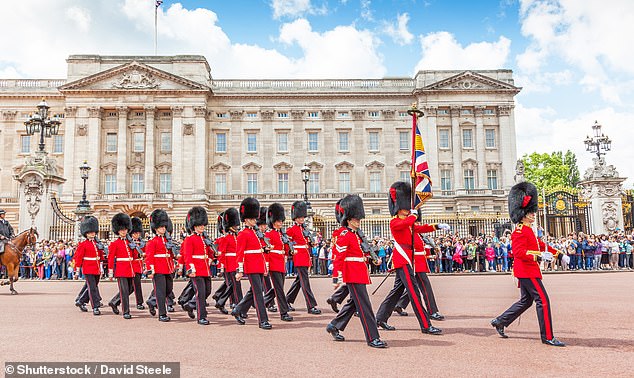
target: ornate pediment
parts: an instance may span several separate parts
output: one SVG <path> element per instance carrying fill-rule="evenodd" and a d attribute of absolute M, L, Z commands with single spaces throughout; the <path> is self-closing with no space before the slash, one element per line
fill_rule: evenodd
<path fill-rule="evenodd" d="M 312 171 L 316 171 L 321 170 L 324 166 L 323 164 L 316 161 L 313 161 L 306 164 Z"/>
<path fill-rule="evenodd" d="M 335 165 L 335 169 L 339 171 L 340 170 L 349 170 L 353 169 L 354 166 L 355 165 L 345 160 L 340 162 Z"/>
<path fill-rule="evenodd" d="M 231 167 L 228 165 L 222 162 L 220 162 L 210 166 L 210 170 L 218 172 L 219 171 L 226 171 L 230 170 Z"/>
<path fill-rule="evenodd" d="M 159 69 L 134 61 L 86 77 L 66 84 L 59 88 L 60 92 L 71 91 L 160 91 L 210 91 L 209 87 L 204 85 Z"/>
<path fill-rule="evenodd" d="M 397 168 L 401 170 L 408 169 L 408 171 L 411 167 L 411 161 L 407 160 L 403 160 L 397 164 L 396 165 Z"/>
<path fill-rule="evenodd" d="M 255 171 L 259 171 L 262 167 L 262 166 L 254 162 L 250 162 L 242 166 L 243 170 L 246 171 L 251 171 L 251 172 Z"/>
<path fill-rule="evenodd" d="M 116 172 L 117 165 L 113 162 L 109 162 L 104 164 L 103 163 L 100 167 L 100 170 L 106 174 L 115 174 Z"/>
<path fill-rule="evenodd" d="M 364 165 L 370 170 L 381 170 L 383 169 L 385 165 L 382 163 L 376 160 L 374 160 Z"/>
<path fill-rule="evenodd" d="M 459 74 L 434 83 L 422 88 L 422 91 L 510 91 L 518 93 L 521 89 L 521 88 L 515 86 L 471 71 L 466 71 Z"/>
<path fill-rule="evenodd" d="M 274 170 L 279 171 L 290 171 L 293 167 L 293 165 L 287 162 L 283 161 L 282 161 L 274 165 L 273 166 Z"/>

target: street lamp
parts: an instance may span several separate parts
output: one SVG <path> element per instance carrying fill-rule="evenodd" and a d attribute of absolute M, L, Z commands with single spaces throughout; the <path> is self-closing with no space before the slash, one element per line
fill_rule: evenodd
<path fill-rule="evenodd" d="M 37 105 L 38 111 L 34 114 L 30 115 L 28 120 L 24 122 L 27 134 L 31 136 L 38 132 L 40 133 L 39 152 L 44 152 L 45 147 L 44 140 L 45 137 L 49 138 L 55 135 L 58 135 L 60 123 L 58 114 L 55 114 L 52 120 L 49 116 L 49 110 L 50 108 L 44 99 Z"/>
<path fill-rule="evenodd" d="M 88 166 L 86 159 L 83 163 L 79 168 L 81 173 L 81 177 L 83 181 L 83 189 L 82 200 L 78 203 L 78 208 L 83 208 L 88 209 L 90 208 L 90 204 L 86 197 L 86 182 L 89 176 L 89 172 L 92 168 Z"/>
<path fill-rule="evenodd" d="M 605 155 L 607 151 L 611 151 L 611 145 L 612 141 L 600 131 L 602 126 L 596 120 L 595 123 L 592 127 L 593 131 L 593 137 L 587 136 L 583 143 L 586 145 L 586 151 L 596 154 L 598 159 L 600 159 L 601 155 Z"/>
<path fill-rule="evenodd" d="M 307 209 L 310 210 L 311 208 L 310 201 L 309 203 L 308 196 L 308 183 L 310 179 L 310 168 L 306 165 L 304 165 L 301 170 L 302 174 L 302 180 L 304 183 L 304 201 L 307 205 Z"/>

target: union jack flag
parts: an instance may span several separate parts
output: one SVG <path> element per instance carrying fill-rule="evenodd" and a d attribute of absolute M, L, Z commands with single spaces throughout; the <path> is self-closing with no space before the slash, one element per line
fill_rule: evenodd
<path fill-rule="evenodd" d="M 429 169 L 418 118 L 418 114 L 423 114 L 415 111 L 411 112 L 413 117 L 413 132 L 414 142 L 412 154 L 412 163 L 411 176 L 414 184 L 413 186 L 413 190 L 415 194 L 413 200 L 413 209 L 419 209 L 425 201 L 433 197 L 432 188 L 432 182 L 430 176 Z"/>
<path fill-rule="evenodd" d="M 164 0 L 156 0 L 155 5 L 157 8 L 161 5 L 162 5 L 163 1 Z"/>

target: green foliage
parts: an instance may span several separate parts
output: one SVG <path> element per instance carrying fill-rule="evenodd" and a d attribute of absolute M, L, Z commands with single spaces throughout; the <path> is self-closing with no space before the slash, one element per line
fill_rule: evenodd
<path fill-rule="evenodd" d="M 525 168 L 525 176 L 526 180 L 535 184 L 538 188 L 569 187 L 574 188 L 580 180 L 580 173 L 577 164 L 577 159 L 575 154 L 568 150 L 565 154 L 559 150 L 552 153 L 533 153 L 525 155 L 522 158 Z"/>

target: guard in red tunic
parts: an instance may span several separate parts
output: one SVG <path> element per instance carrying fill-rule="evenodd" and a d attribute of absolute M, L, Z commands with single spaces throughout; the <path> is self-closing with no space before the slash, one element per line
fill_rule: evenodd
<path fill-rule="evenodd" d="M 184 262 L 188 270 L 188 275 L 192 279 L 195 292 L 195 297 L 183 306 L 187 312 L 190 318 L 194 319 L 193 309 L 195 308 L 197 312 L 196 318 L 199 325 L 208 325 L 206 305 L 206 299 L 211 293 L 211 277 L 210 265 L 213 258 L 213 252 L 211 248 L 211 242 L 204 233 L 205 228 L 208 224 L 208 217 L 207 212 L 202 206 L 195 206 L 190 209 L 187 215 L 187 220 L 193 231 L 192 235 L 188 236 L 183 243 L 185 246 L 184 257 Z"/>
<path fill-rule="evenodd" d="M 340 205 L 343 210 L 342 223 L 347 229 L 340 233 L 336 245 L 338 257 L 342 259 L 343 280 L 349 288 L 350 298 L 331 322 L 326 326 L 326 331 L 331 334 L 335 341 L 345 341 L 344 336 L 340 334 L 346 327 L 353 314 L 357 311 L 363 328 L 366 340 L 369 346 L 377 348 L 386 348 L 388 344 L 381 340 L 366 286 L 371 283 L 367 265 L 367 257 L 361 248 L 361 239 L 358 234 L 361 221 L 365 216 L 362 199 L 357 195 L 348 195 L 341 200 Z"/>
<path fill-rule="evenodd" d="M 521 291 L 521 298 L 501 315 L 490 322 L 502 338 L 508 338 L 503 329 L 507 327 L 535 302 L 542 343 L 553 346 L 562 347 L 566 345 L 554 337 L 551 316 L 552 311 L 547 293 L 543 285 L 539 261 L 543 260 L 551 260 L 560 253 L 537 238 L 532 228 L 538 208 L 538 195 L 536 187 L 532 184 L 527 182 L 521 182 L 512 187 L 509 194 L 508 203 L 510 218 L 513 223 L 518 224 L 511 236 L 511 240 L 514 257 L 514 265 L 513 274 L 519 280 L 518 285 Z"/>
<path fill-rule="evenodd" d="M 394 286 L 380 306 L 377 312 L 377 321 L 379 326 L 386 330 L 395 330 L 395 327 L 391 326 L 387 322 L 404 290 L 413 302 L 413 308 L 423 333 L 434 334 L 441 334 L 441 330 L 431 325 L 430 318 L 427 311 L 423 308 L 419 288 L 426 290 L 422 280 L 417 285 L 412 264 L 412 228 L 415 232 L 414 247 L 414 263 L 416 272 L 423 272 L 428 271 L 423 240 L 419 234 L 434 231 L 438 229 L 448 229 L 448 226 L 442 224 L 436 225 L 424 225 L 416 224 L 417 217 L 411 213 L 411 187 L 409 183 L 399 181 L 394 183 L 390 188 L 388 198 L 388 205 L 390 213 L 394 217 L 390 222 L 390 228 L 394 243 L 392 260 L 396 275 Z"/>
<path fill-rule="evenodd" d="M 268 208 L 266 215 L 266 219 L 269 230 L 265 235 L 269 240 L 271 247 L 268 254 L 269 272 L 273 287 L 266 292 L 265 297 L 265 304 L 273 303 L 276 298 L 282 321 L 292 321 L 293 317 L 288 314 L 289 308 L 284 291 L 284 283 L 286 271 L 286 261 L 289 249 L 288 242 L 285 244 L 282 238 L 286 238 L 282 227 L 285 220 L 285 213 L 283 205 L 279 203 L 273 203 Z"/>
<path fill-rule="evenodd" d="M 268 273 L 266 267 L 266 261 L 260 240 L 256 234 L 256 223 L 259 216 L 259 202 L 254 198 L 248 197 L 243 200 L 240 206 L 240 218 L 244 223 L 245 227 L 239 233 L 237 239 L 237 252 L 238 270 L 236 274 L 236 279 L 240 280 L 245 273 L 248 278 L 251 286 L 249 290 L 231 313 L 239 324 L 245 324 L 244 315 L 253 304 L 255 306 L 260 328 L 267 330 L 273 328 L 269 322 L 263 296 L 263 276 Z"/>
<path fill-rule="evenodd" d="M 85 305 L 89 300 L 93 311 L 93 315 L 100 315 L 99 304 L 101 298 L 98 287 L 102 268 L 102 263 L 105 259 L 104 257 L 103 246 L 96 238 L 96 234 L 99 230 L 98 220 L 92 216 L 87 216 L 82 221 L 80 225 L 80 232 L 87 239 L 78 244 L 76 251 L 73 257 L 76 271 L 82 270 L 85 280 L 86 291 L 82 289 L 82 293 L 77 300 L 76 304 L 83 313 L 87 311 Z"/>
<path fill-rule="evenodd" d="M 267 220 L 266 219 L 268 208 L 269 207 L 261 206 L 259 216 L 256 222 L 258 229 L 257 235 L 261 242 L 262 248 L 264 249 L 267 269 L 268 272 L 269 268 L 270 250 L 272 249 L 269 238 L 265 235 L 268 230 Z M 269 291 L 272 293 L 273 288 L 270 275 L 265 275 L 263 281 L 265 300 L 265 306 L 269 312 L 277 312 L 278 310 L 275 304 L 273 294 L 267 298 L 266 295 Z"/>
<path fill-rule="evenodd" d="M 186 285 L 179 296 L 177 302 L 185 312 L 185 304 L 189 302 L 195 296 L 195 292 L 192 279 L 188 277 L 188 281 Z M 184 279 L 187 275 L 186 272 L 187 268 L 184 261 L 184 256 L 186 249 L 185 243 L 181 243 L 180 253 L 177 260 L 178 265 L 182 268 L 183 272 L 182 275 Z M 185 224 L 185 230 L 186 234 L 185 238 L 192 234 L 192 230 L 186 217 Z"/>
<path fill-rule="evenodd" d="M 335 313 L 339 312 L 337 305 L 342 303 L 348 295 L 349 293 L 347 285 L 342 285 L 342 260 L 337 258 L 336 243 L 339 235 L 347 228 L 341 225 L 341 218 L 343 214 L 343 210 L 340 206 L 341 199 L 335 203 L 335 218 L 340 227 L 334 230 L 331 237 L 331 247 L 332 263 L 333 267 L 332 272 L 333 285 L 335 290 L 333 294 L 327 300 L 327 302 Z"/>
<path fill-rule="evenodd" d="M 138 255 L 133 262 L 133 266 L 135 275 L 134 280 L 133 291 L 135 295 L 137 309 L 144 310 L 142 289 L 141 282 L 142 274 L 144 271 L 143 263 L 145 252 L 144 253 L 145 243 L 142 239 L 143 235 L 143 227 L 141 219 L 137 217 L 132 217 L 131 220 L 132 229 L 128 235 L 127 238 L 130 248 L 136 249 Z M 111 302 L 117 307 L 121 302 L 118 292 Z"/>
<path fill-rule="evenodd" d="M 214 242 L 216 246 L 217 253 L 216 253 L 218 273 L 222 274 L 224 278 L 224 271 L 225 263 L 224 259 L 225 243 L 225 238 L 226 234 L 224 228 L 223 222 L 223 218 L 224 212 L 222 212 L 218 215 L 216 224 L 217 228 L 217 234 L 219 235 Z M 218 303 L 220 296 L 225 295 L 228 289 L 227 285 L 224 280 L 212 296 L 216 303 L 215 307 L 221 312 L 228 315 L 228 311 L 224 307 L 224 303 L 221 307 Z"/>
<path fill-rule="evenodd" d="M 311 259 L 310 252 L 312 247 L 309 236 L 311 232 L 304 223 L 307 216 L 307 204 L 303 201 L 295 201 L 291 208 L 291 217 L 295 224 L 286 231 L 289 237 L 295 242 L 294 247 L 293 263 L 297 274 L 296 278 L 286 295 L 288 304 L 290 305 L 290 310 L 294 311 L 293 305 L 301 287 L 303 292 L 307 308 L 309 314 L 321 315 L 321 310 L 318 309 L 316 300 L 310 286 L 308 270 L 311 265 Z"/>
<path fill-rule="evenodd" d="M 109 277 L 112 281 L 113 277 L 117 278 L 118 287 L 122 305 L 124 319 L 131 319 L 129 304 L 129 296 L 134 287 L 134 271 L 133 262 L 138 256 L 136 249 L 131 248 L 127 239 L 127 234 L 132 227 L 130 218 L 127 214 L 119 213 L 112 218 L 112 232 L 119 237 L 109 245 L 108 261 Z M 115 314 L 119 314 L 118 308 L 114 303 L 115 297 L 108 303 Z"/>
<path fill-rule="evenodd" d="M 240 216 L 238 212 L 235 208 L 228 208 L 223 214 L 222 224 L 223 224 L 225 235 L 222 242 L 222 246 L 219 250 L 220 254 L 219 258 L 223 265 L 223 275 L 226 288 L 218 297 L 215 307 L 224 313 L 227 310 L 224 310 L 227 300 L 231 298 L 231 307 L 233 308 L 242 300 L 243 296 L 241 282 L 236 279 L 236 272 L 238 267 L 237 256 L 237 236 L 240 223 Z"/>
<path fill-rule="evenodd" d="M 168 246 L 168 241 L 166 235 L 168 226 L 170 222 L 168 214 L 162 209 L 155 209 L 150 216 L 150 227 L 155 236 L 147 242 L 146 247 L 145 265 L 148 270 L 146 275 L 152 279 L 154 289 L 155 301 L 148 300 L 151 315 L 155 314 L 154 303 L 158 309 L 160 322 L 169 322 L 170 318 L 167 314 L 166 303 L 168 294 L 173 291 L 174 254 Z"/>

